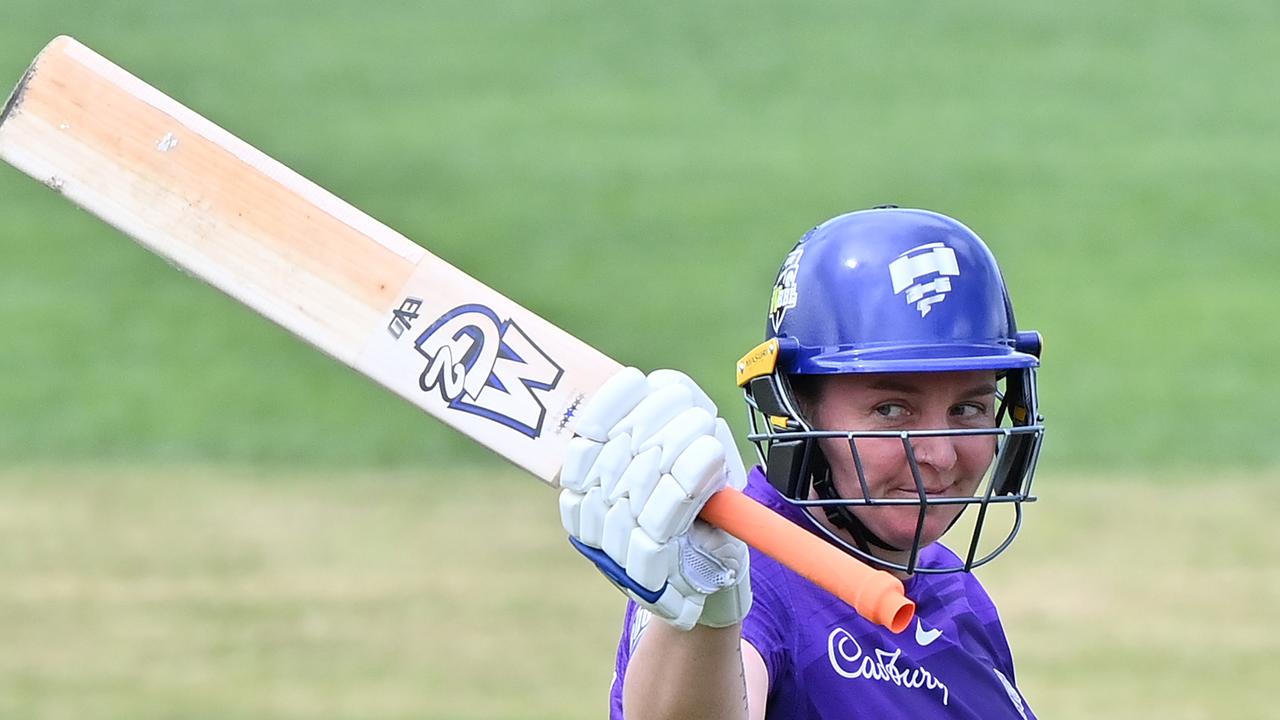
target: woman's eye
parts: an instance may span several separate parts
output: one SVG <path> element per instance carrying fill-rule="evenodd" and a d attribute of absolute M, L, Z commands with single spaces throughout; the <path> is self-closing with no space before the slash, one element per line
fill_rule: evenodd
<path fill-rule="evenodd" d="M 957 406 L 952 409 L 952 415 L 962 417 L 979 417 L 986 414 L 986 408 L 982 405 L 974 403 L 966 403 Z"/>
<path fill-rule="evenodd" d="M 881 417 L 893 419 L 899 418 L 906 415 L 907 411 L 905 407 L 898 404 L 886 403 L 876 407 L 875 412 Z"/>

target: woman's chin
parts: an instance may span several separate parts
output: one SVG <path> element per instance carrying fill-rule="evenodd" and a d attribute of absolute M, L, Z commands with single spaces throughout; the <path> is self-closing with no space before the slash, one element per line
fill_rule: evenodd
<path fill-rule="evenodd" d="M 919 518 L 918 509 L 896 508 L 885 513 L 883 517 L 864 518 L 863 523 L 878 537 L 890 546 L 909 551 L 915 542 Z M 930 510 L 926 516 L 923 530 L 920 535 L 920 547 L 924 547 L 939 540 L 948 528 L 956 514 L 954 510 L 948 509 Z"/>

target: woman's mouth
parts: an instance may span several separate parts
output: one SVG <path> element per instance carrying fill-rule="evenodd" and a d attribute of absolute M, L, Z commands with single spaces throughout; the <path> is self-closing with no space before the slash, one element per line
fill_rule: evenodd
<path fill-rule="evenodd" d="M 926 498 L 936 498 L 949 497 L 951 492 L 956 486 L 956 481 L 944 484 L 925 484 L 923 488 Z M 919 499 L 921 495 L 920 489 L 914 485 L 898 487 L 890 490 L 886 493 L 886 498 L 904 498 Z"/>

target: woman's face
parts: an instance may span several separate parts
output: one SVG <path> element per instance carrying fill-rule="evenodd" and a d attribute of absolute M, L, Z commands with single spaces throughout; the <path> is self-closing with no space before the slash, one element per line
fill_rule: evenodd
<path fill-rule="evenodd" d="M 814 429 L 834 431 L 968 429 L 983 429 L 996 427 L 996 376 L 992 370 L 938 373 L 856 374 L 824 376 L 818 383 L 814 397 L 807 398 Z M 930 498 L 973 496 L 995 456 L 996 438 L 993 434 L 957 437 L 927 437 L 910 439 L 925 491 Z M 857 439 L 857 445 L 870 495 L 874 499 L 919 499 L 919 491 L 901 438 Z M 910 551 L 919 521 L 919 505 L 900 505 L 887 507 L 850 507 L 850 511 L 872 532 L 890 546 Z M 851 499 L 864 497 L 848 440 L 843 438 L 820 439 L 838 494 Z M 963 505 L 939 505 L 927 510 L 920 547 L 936 542 L 962 511 Z M 825 514 L 818 510 L 815 515 L 825 523 Z"/>

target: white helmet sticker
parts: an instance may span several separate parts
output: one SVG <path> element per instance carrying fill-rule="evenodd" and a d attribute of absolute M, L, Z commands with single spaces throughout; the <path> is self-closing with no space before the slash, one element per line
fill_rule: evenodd
<path fill-rule="evenodd" d="M 905 301 L 916 306 L 922 318 L 928 314 L 934 304 L 941 303 L 951 289 L 951 277 L 959 277 L 960 273 L 954 251 L 942 243 L 930 243 L 909 249 L 888 265 L 895 295 L 906 291 Z"/>
<path fill-rule="evenodd" d="M 787 310 L 796 306 L 798 297 L 798 292 L 796 278 L 800 259 L 803 253 L 803 247 L 797 247 L 785 258 L 772 291 L 769 313 L 774 332 L 777 333 Z"/>

